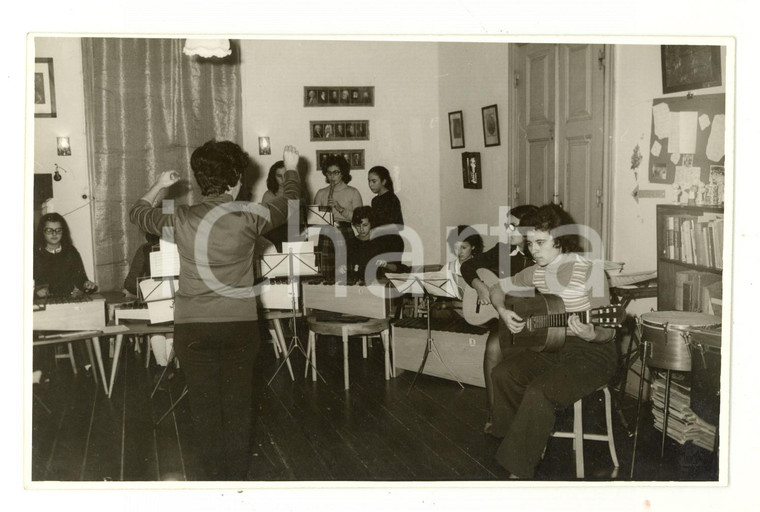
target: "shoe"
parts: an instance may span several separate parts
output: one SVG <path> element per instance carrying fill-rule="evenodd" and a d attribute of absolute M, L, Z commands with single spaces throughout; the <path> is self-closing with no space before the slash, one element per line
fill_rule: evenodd
<path fill-rule="evenodd" d="M 490 420 L 486 422 L 483 431 L 484 433 L 489 435 L 493 435 L 492 428 L 493 430 L 493 424 Z"/>

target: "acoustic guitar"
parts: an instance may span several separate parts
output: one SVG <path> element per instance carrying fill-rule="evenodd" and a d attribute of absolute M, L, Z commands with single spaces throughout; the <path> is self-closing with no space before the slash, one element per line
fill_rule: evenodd
<path fill-rule="evenodd" d="M 518 333 L 510 333 L 493 305 L 477 305 L 477 292 L 468 286 L 463 297 L 463 314 L 466 321 L 472 325 L 482 325 L 495 317 L 500 319 L 500 335 L 510 339 L 501 339 L 502 346 L 528 347 L 540 351 L 556 351 L 562 347 L 565 340 L 567 321 L 570 315 L 576 314 L 582 322 L 602 327 L 619 328 L 625 319 L 625 309 L 619 305 L 612 305 L 574 313 L 565 312 L 564 303 L 559 296 L 537 292 L 532 297 L 517 297 L 506 295 L 505 306 L 519 315 L 525 322 L 525 327 Z"/>

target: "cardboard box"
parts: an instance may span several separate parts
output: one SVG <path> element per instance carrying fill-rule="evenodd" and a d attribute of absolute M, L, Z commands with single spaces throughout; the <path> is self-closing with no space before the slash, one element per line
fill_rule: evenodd
<path fill-rule="evenodd" d="M 463 383 L 481 387 L 485 387 L 483 371 L 483 362 L 488 330 L 468 325 L 463 319 L 440 321 L 432 319 L 432 338 L 443 363 L 433 350 L 427 359 L 423 374 L 451 380 L 458 380 Z M 427 319 L 402 319 L 392 325 L 392 351 L 394 368 L 417 372 L 425 352 L 427 340 Z"/>

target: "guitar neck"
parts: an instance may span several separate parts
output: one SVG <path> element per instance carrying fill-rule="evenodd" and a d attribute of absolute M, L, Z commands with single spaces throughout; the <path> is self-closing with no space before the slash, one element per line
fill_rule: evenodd
<path fill-rule="evenodd" d="M 590 311 L 584 311 L 580 312 L 571 312 L 543 315 L 539 315 L 533 316 L 528 319 L 531 328 L 535 329 L 553 327 L 566 327 L 568 319 L 571 315 L 578 315 L 582 323 L 590 323 Z"/>

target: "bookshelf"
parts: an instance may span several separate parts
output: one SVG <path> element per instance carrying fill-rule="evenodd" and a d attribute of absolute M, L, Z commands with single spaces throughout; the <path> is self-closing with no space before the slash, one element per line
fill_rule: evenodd
<path fill-rule="evenodd" d="M 694 206 L 657 204 L 657 233 L 658 311 L 696 311 L 711 314 L 720 315 L 720 309 L 722 293 L 723 243 L 724 219 L 723 206 Z"/>

